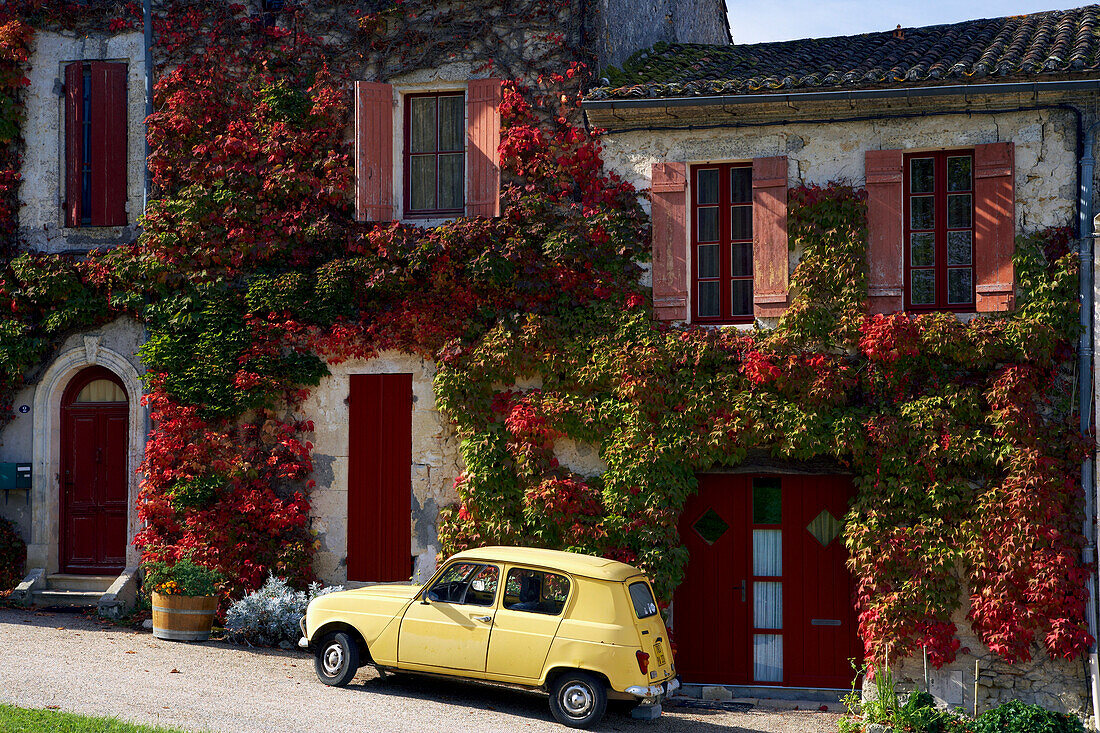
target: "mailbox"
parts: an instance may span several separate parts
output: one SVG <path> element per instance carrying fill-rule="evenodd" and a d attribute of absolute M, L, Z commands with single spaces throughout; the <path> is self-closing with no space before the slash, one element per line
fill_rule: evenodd
<path fill-rule="evenodd" d="M 0 463 L 0 489 L 5 491 L 16 490 L 27 490 L 31 489 L 31 478 L 32 474 L 31 463 Z"/>

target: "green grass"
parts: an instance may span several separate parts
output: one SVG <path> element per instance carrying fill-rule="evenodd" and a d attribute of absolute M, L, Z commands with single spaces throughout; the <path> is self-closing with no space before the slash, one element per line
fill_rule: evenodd
<path fill-rule="evenodd" d="M 25 709 L 0 703 L 0 733 L 113 733 L 185 733 L 180 729 L 140 725 L 124 722 L 115 718 L 93 717 L 42 709 Z"/>

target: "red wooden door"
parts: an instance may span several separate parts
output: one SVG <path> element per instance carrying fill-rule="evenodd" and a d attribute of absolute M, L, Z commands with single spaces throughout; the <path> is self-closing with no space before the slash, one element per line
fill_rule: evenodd
<path fill-rule="evenodd" d="M 94 367 L 79 373 L 69 385 L 62 399 L 62 427 L 60 568 L 62 572 L 82 574 L 104 574 L 121 572 L 124 567 L 127 536 L 128 484 L 128 405 L 126 396 L 117 378 L 105 369 Z"/>
<path fill-rule="evenodd" d="M 699 491 L 687 501 L 678 529 L 690 556 L 684 580 L 675 593 L 674 620 L 678 670 L 687 682 L 723 684 L 842 688 L 850 685 L 852 673 L 848 660 L 859 655 L 851 579 L 845 567 L 846 553 L 839 530 L 853 491 L 849 480 L 843 477 L 758 476 L 712 474 L 699 476 Z"/>
<path fill-rule="evenodd" d="M 412 574 L 411 547 L 411 460 L 412 374 L 370 374 L 350 376 L 349 474 L 348 485 L 347 576 L 349 581 L 393 581 L 408 580 Z"/>

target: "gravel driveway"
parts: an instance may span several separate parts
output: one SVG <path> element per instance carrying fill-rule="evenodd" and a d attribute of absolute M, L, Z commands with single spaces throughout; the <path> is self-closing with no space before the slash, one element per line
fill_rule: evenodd
<path fill-rule="evenodd" d="M 403 676 L 380 679 L 373 669 L 365 667 L 347 689 L 327 688 L 315 679 L 310 656 L 295 651 L 252 650 L 218 642 L 195 644 L 155 640 L 150 633 L 121 629 L 81 614 L 0 609 L 0 701 L 30 708 L 56 706 L 65 711 L 112 716 L 140 723 L 172 725 L 191 731 L 217 731 L 255 733 L 307 731 L 565 731 L 550 716 L 545 695 L 427 677 Z M 694 732 L 723 731 L 813 733 L 836 732 L 838 715 L 822 712 L 699 709 L 673 706 L 657 721 L 636 721 L 610 710 L 599 731 Z"/>

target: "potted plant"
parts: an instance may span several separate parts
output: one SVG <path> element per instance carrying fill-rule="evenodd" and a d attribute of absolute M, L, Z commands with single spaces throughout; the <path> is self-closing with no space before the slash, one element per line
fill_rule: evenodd
<path fill-rule="evenodd" d="M 151 594 L 153 637 L 170 640 L 201 641 L 208 640 L 218 605 L 217 590 L 224 577 L 218 571 L 195 563 L 189 558 L 183 558 L 171 564 L 164 562 L 147 562 L 143 564 L 144 576 L 143 586 Z"/>

